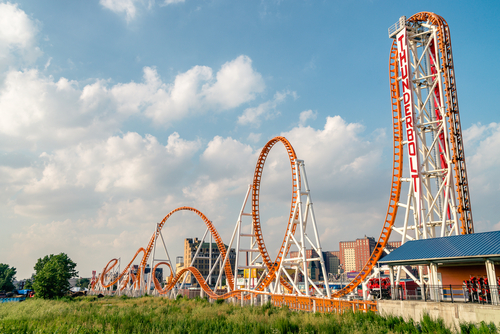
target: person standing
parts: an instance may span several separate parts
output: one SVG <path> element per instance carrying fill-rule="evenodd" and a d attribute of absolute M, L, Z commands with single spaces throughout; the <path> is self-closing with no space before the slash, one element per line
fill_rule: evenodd
<path fill-rule="evenodd" d="M 472 302 L 477 302 L 478 300 L 478 293 L 477 280 L 475 276 L 470 275 L 470 279 L 472 292 Z"/>

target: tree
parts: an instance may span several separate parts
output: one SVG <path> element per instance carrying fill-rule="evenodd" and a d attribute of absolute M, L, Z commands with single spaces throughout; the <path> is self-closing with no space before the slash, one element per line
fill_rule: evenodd
<path fill-rule="evenodd" d="M 34 269 L 36 270 L 33 286 L 36 298 L 51 299 L 62 296 L 69 290 L 70 286 L 69 279 L 78 276 L 78 273 L 75 269 L 76 265 L 64 252 L 57 255 L 52 254 L 39 259 L 35 265 Z"/>
<path fill-rule="evenodd" d="M 90 279 L 88 278 L 81 278 L 77 281 L 76 286 L 81 288 L 82 289 L 89 288 Z"/>
<path fill-rule="evenodd" d="M 26 279 L 24 287 L 24 289 L 33 289 L 33 279 Z"/>
<path fill-rule="evenodd" d="M 13 282 L 15 278 L 16 270 L 16 268 L 12 267 L 11 267 L 7 264 L 0 263 L 0 291 L 9 291 L 9 292 L 15 289 Z"/>

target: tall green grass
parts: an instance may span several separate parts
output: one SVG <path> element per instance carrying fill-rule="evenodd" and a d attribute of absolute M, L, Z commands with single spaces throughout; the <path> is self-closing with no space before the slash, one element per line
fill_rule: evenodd
<path fill-rule="evenodd" d="M 38 299 L 17 303 L 0 304 L 0 333 L 177 333 L 360 333 L 451 333 L 440 321 L 434 321 L 425 316 L 419 324 L 412 322 L 405 322 L 401 317 L 382 317 L 374 313 L 346 313 L 342 315 L 298 312 L 290 311 L 286 308 L 277 308 L 269 304 L 263 306 L 245 307 L 236 306 L 226 303 L 212 303 L 200 298 L 192 300 L 181 298 L 177 300 L 147 297 L 137 298 L 115 297 L 82 297 L 72 300 L 47 301 Z M 482 324 L 478 327 L 465 323 L 460 330 L 465 333 L 496 333 L 496 328 L 491 325 Z"/>

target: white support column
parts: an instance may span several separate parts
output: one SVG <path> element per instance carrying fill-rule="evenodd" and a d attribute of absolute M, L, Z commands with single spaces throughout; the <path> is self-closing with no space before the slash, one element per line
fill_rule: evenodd
<path fill-rule="evenodd" d="M 397 290 L 394 283 L 395 283 L 394 278 L 394 270 L 393 266 L 389 266 L 389 272 L 391 288 L 391 299 L 395 300 L 396 298 L 396 292 Z M 382 291 L 381 287 L 380 278 L 379 278 L 380 296 L 382 296 Z"/>
<path fill-rule="evenodd" d="M 486 269 L 488 281 L 490 289 L 490 293 L 492 305 L 499 305 L 500 301 L 499 298 L 499 294 L 496 277 L 496 273 L 494 263 L 490 260 L 486 260 L 485 265 L 486 265 Z"/>
<path fill-rule="evenodd" d="M 314 214 L 312 198 L 311 197 L 309 185 L 305 168 L 305 164 L 304 161 L 300 161 L 299 165 L 301 169 L 300 168 L 302 178 L 304 182 L 305 191 L 307 195 L 306 209 L 305 218 L 306 223 L 309 214 L 311 218 L 311 222 L 315 238 L 316 247 L 318 255 L 320 259 L 320 264 L 323 276 L 323 279 L 327 295 L 330 299 L 331 295 L 328 282 L 328 277 L 327 273 L 320 240 L 319 235 L 317 228 L 315 214 Z"/>
<path fill-rule="evenodd" d="M 437 271 L 437 264 L 433 263 L 430 263 L 429 267 L 430 273 L 429 271 L 430 280 L 429 280 L 431 287 L 431 300 L 435 301 L 439 301 L 441 300 L 440 295 L 440 288 L 438 280 Z"/>
<path fill-rule="evenodd" d="M 325 293 L 331 297 L 324 259 L 317 229 L 311 197 L 303 160 L 297 160 L 294 162 L 297 172 L 297 178 L 296 201 L 294 209 L 291 214 L 291 224 L 285 237 L 284 249 L 287 250 L 291 247 L 296 247 L 298 256 L 287 258 L 285 253 L 276 274 L 276 278 L 274 281 L 274 287 L 269 290 L 276 294 L 283 291 L 280 278 L 285 279 L 292 288 L 292 293 L 296 295 L 303 295 L 310 296 L 309 286 L 312 286 L 314 294 L 322 297 Z M 309 276 L 309 264 L 314 261 L 320 263 L 321 269 L 323 276 L 325 289 L 320 289 Z M 305 289 L 304 294 L 299 290 L 297 276 L 300 271 L 304 278 L 303 282 Z M 290 267 L 294 268 L 297 272 L 292 278 L 285 270 Z M 313 251 L 310 257 L 305 254 L 308 249 Z M 309 237 L 308 232 L 313 233 L 313 240 Z M 291 232 L 295 229 L 295 235 Z"/>
<path fill-rule="evenodd" d="M 210 234 L 210 238 L 209 253 L 209 265 L 210 271 L 207 277 L 208 284 L 209 286 L 211 285 L 211 281 L 212 265 L 212 243 L 213 241 L 212 234 Z"/>

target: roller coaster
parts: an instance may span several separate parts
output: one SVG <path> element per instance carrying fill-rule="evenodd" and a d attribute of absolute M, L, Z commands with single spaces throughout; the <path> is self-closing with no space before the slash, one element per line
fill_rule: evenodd
<path fill-rule="evenodd" d="M 105 293 L 114 289 L 119 292 L 138 295 L 151 291 L 155 294 L 176 297 L 184 286 L 188 275 L 193 275 L 203 293 L 212 299 L 229 299 L 255 303 L 258 297 L 262 302 L 269 300 L 275 305 L 288 305 L 291 309 L 326 312 L 341 312 L 347 309 L 367 310 L 376 308 L 376 303 L 368 300 L 352 300 L 358 287 L 375 275 L 377 262 L 385 252 L 389 238 L 398 239 L 403 243 L 410 240 L 474 233 L 460 121 L 449 27 L 443 18 L 431 12 L 422 12 L 407 18 L 402 16 L 389 30 L 389 36 L 393 41 L 390 52 L 389 71 L 393 137 L 393 163 L 389 204 L 381 233 L 371 256 L 360 272 L 345 288 L 334 292 L 330 291 L 304 161 L 299 159 L 290 142 L 284 137 L 274 137 L 261 150 L 255 169 L 252 183 L 248 189 L 229 245 L 225 245 L 212 222 L 200 211 L 191 207 L 179 207 L 167 214 L 156 227 L 146 247 L 140 249 L 120 273 L 117 259 L 110 260 L 92 285 L 92 293 Z M 259 206 L 261 183 L 265 163 L 271 149 L 279 142 L 284 146 L 288 155 L 291 171 L 292 196 L 285 236 L 275 259 L 271 258 L 264 242 Z M 170 216 L 181 211 L 190 211 L 198 215 L 206 226 L 206 231 L 190 264 L 177 271 L 171 260 L 161 231 Z M 210 243 L 210 272 L 205 277 L 193 266 L 208 233 L 218 247 L 219 255 L 214 262 Z M 241 269 L 256 270 L 259 274 L 256 284 L 238 288 L 236 278 Z M 153 274 L 160 265 L 168 267 L 171 275 L 163 286 L 152 273 L 146 283 L 144 278 L 148 261 Z M 321 285 L 310 280 L 308 263 L 312 261 L 319 261 L 324 281 Z M 431 282 L 423 267 L 419 267 L 419 274 L 417 278 L 410 272 L 406 272 L 421 287 Z M 214 290 L 206 282 L 220 268 Z M 396 273 L 391 272 L 391 278 L 398 282 L 405 267 L 398 267 Z M 156 249 L 162 245 L 167 259 L 156 259 Z M 306 249 L 315 249 L 318 258 L 306 257 Z M 230 249 L 235 249 L 234 268 L 230 260 Z M 141 256 L 137 272 L 132 269 L 132 264 Z M 249 196 L 251 200 L 251 212 L 245 212 Z M 250 226 L 243 226 L 245 217 L 251 218 Z M 243 240 L 249 240 L 249 248 L 243 248 Z M 292 246 L 298 255 L 289 257 Z M 226 290 L 222 289 L 223 275 L 226 280 Z M 240 258 L 243 254 L 247 260 L 244 266 Z M 299 283 L 304 284 L 305 289 L 300 289 Z"/>

